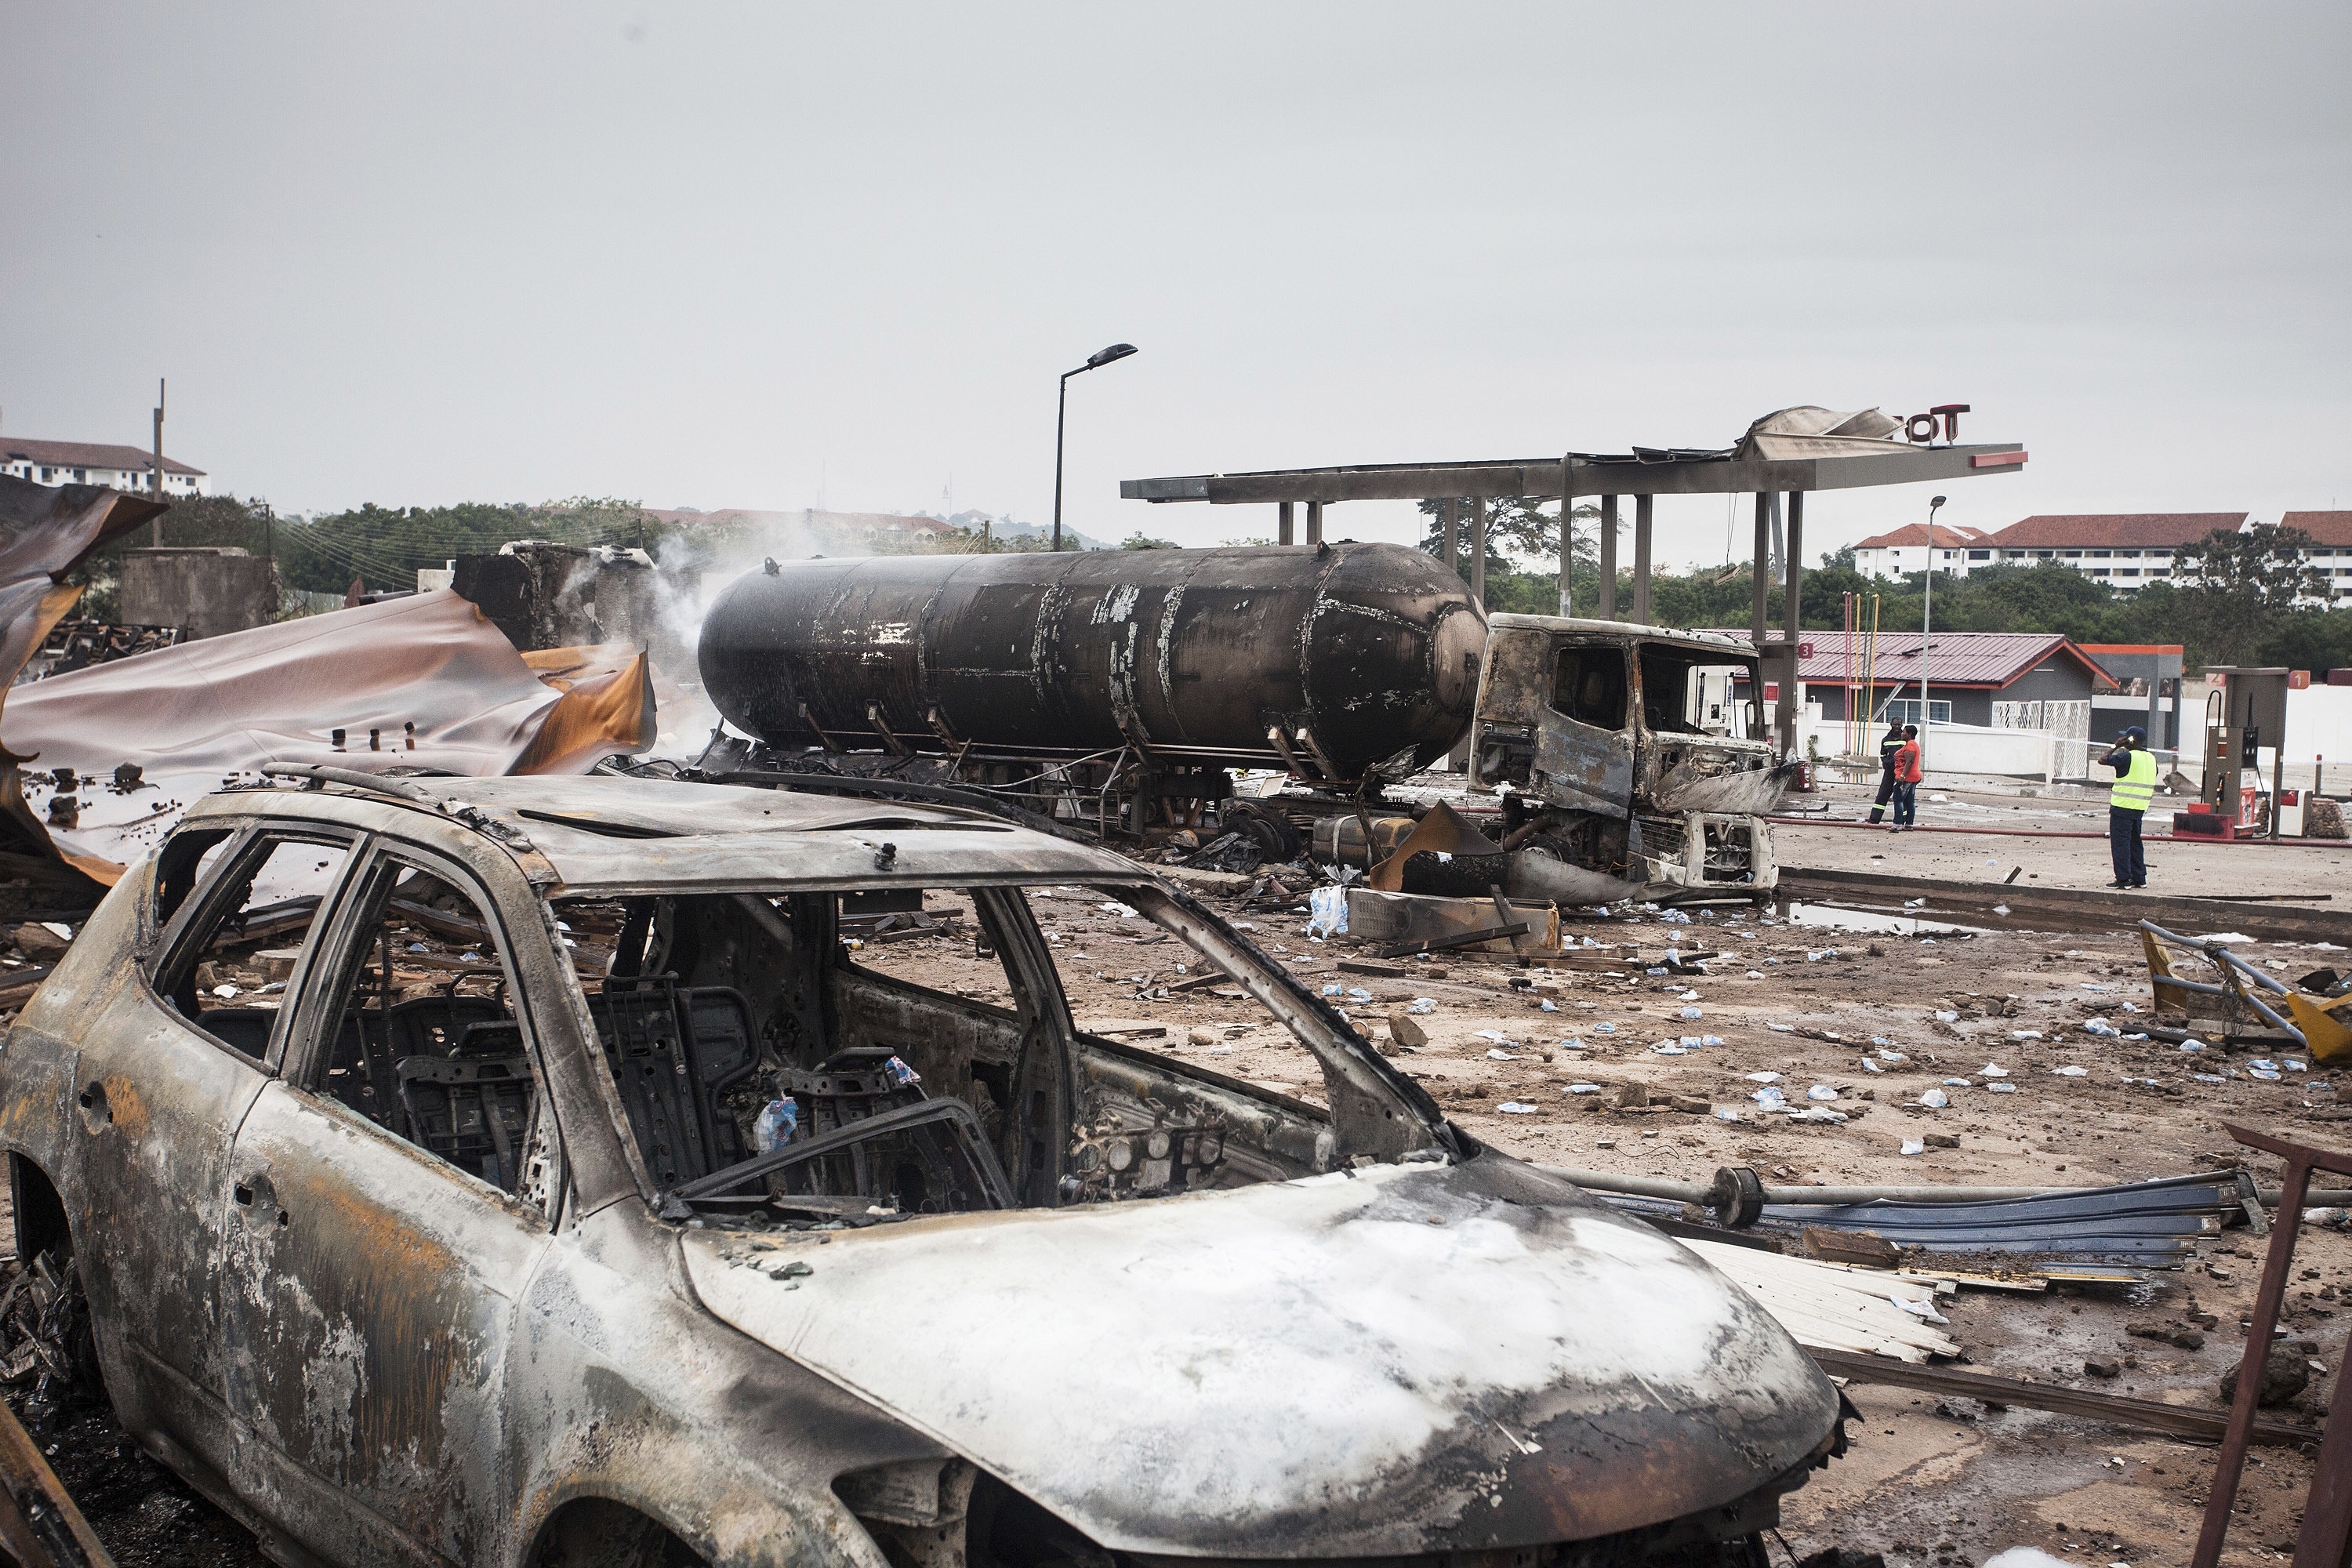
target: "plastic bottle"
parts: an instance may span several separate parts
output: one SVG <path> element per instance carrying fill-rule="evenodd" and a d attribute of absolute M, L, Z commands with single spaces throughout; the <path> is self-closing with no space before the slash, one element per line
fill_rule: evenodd
<path fill-rule="evenodd" d="M 772 1100 L 761 1111 L 753 1125 L 753 1140 L 757 1152 L 765 1153 L 791 1142 L 797 1132 L 798 1110 L 796 1101 L 789 1098 Z"/>

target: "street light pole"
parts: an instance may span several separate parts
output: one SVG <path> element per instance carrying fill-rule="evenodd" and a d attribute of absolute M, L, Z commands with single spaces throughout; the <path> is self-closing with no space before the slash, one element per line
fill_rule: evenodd
<path fill-rule="evenodd" d="M 1937 510 L 1946 503 L 1946 496 L 1932 497 L 1927 528 L 1927 572 L 1923 614 L 1923 632 L 1920 688 L 1922 750 L 1931 723 L 1928 703 L 1929 672 L 1928 666 L 1932 623 L 1932 587 L 1935 566 L 1934 522 Z"/>
<path fill-rule="evenodd" d="M 1061 374 L 1057 407 L 1055 476 L 1052 550 L 1056 553 L 1062 550 L 1063 459 L 1065 438 L 1067 381 L 1073 376 L 1131 355 L 1139 352 L 1134 345 L 1121 342 L 1110 345 L 1094 354 L 1082 365 Z"/>

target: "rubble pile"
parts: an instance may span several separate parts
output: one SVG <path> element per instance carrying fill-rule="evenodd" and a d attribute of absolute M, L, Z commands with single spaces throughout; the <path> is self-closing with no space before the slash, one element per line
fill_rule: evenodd
<path fill-rule="evenodd" d="M 254 1536 L 140 1448 L 119 1424 L 98 1375 L 87 1301 L 69 1261 L 50 1251 L 27 1263 L 11 1258 L 0 1265 L 0 1392 L 121 1568 L 264 1568 L 269 1562 Z"/>

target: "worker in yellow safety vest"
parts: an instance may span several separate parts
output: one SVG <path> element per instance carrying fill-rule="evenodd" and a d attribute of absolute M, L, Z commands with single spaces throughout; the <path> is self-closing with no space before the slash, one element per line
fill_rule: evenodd
<path fill-rule="evenodd" d="M 2142 835 L 2143 821 L 2152 801 L 2158 774 L 2154 756 L 2146 749 L 2146 731 L 2136 726 L 2125 729 L 2116 750 L 2101 760 L 2103 765 L 2116 770 L 2116 777 L 2111 788 L 2109 825 L 2115 879 L 2109 886 L 2120 889 L 2144 889 L 2147 882 Z"/>

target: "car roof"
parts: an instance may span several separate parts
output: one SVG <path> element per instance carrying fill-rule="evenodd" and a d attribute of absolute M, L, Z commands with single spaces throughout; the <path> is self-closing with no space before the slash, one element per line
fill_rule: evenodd
<path fill-rule="evenodd" d="M 446 831 L 457 826 L 453 811 L 468 805 L 506 831 L 481 834 L 486 843 L 518 835 L 554 869 L 552 896 L 897 884 L 933 887 L 1010 881 L 1147 880 L 1150 872 L 1113 852 L 1007 822 L 981 810 L 877 798 L 607 775 L 496 778 L 407 777 L 385 781 L 395 790 L 420 786 L 445 808 L 338 783 L 320 790 L 240 790 L 208 798 L 204 816 L 260 806 L 271 815 L 302 815 L 326 797 L 423 816 Z"/>

